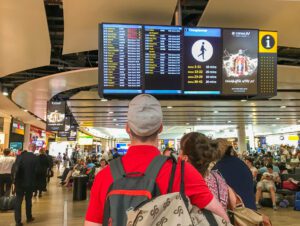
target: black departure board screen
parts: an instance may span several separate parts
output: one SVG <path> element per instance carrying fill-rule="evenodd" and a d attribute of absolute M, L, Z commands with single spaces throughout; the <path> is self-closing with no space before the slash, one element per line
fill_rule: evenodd
<path fill-rule="evenodd" d="M 225 29 L 223 31 L 223 91 L 222 89 L 224 95 L 242 95 L 249 96 L 257 94 L 257 82 L 258 60 L 258 30 Z"/>
<path fill-rule="evenodd" d="M 220 60 L 222 52 L 221 49 L 221 29 L 217 28 L 184 28 L 184 49 L 185 47 L 184 56 L 184 94 L 193 95 L 217 95 L 221 94 L 221 62 Z"/>
<path fill-rule="evenodd" d="M 110 24 L 102 24 L 101 30 L 103 38 L 100 44 L 102 48 L 102 54 L 99 53 L 99 59 L 103 62 L 101 70 L 103 70 L 102 74 L 103 78 L 103 93 L 108 94 L 137 94 L 142 93 L 142 62 L 141 58 L 142 52 L 142 25 Z"/>
<path fill-rule="evenodd" d="M 126 99 L 142 93 L 151 94 L 164 99 L 170 99 L 174 97 L 180 99 L 197 99 L 204 96 L 210 99 L 220 98 L 224 99 L 269 98 L 276 95 L 277 89 L 277 31 L 260 31 L 256 29 L 234 29 L 154 25 L 125 24 L 101 23 L 99 27 L 99 93 L 101 97 Z"/>
<path fill-rule="evenodd" d="M 144 57 L 145 79 L 145 93 L 154 94 L 181 94 L 182 66 L 183 59 L 182 58 L 183 41 L 182 38 L 182 27 L 162 26 L 144 26 Z"/>

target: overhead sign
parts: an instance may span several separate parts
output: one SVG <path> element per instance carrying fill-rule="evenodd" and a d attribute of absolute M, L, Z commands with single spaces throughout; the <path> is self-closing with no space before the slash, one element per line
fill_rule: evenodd
<path fill-rule="evenodd" d="M 69 141 L 76 141 L 77 137 L 77 126 L 73 125 L 72 125 L 70 129 L 69 135 L 67 139 Z"/>
<path fill-rule="evenodd" d="M 47 119 L 46 130 L 49 131 L 65 131 L 65 120 L 66 102 L 64 101 L 49 101 L 47 104 Z"/>
<path fill-rule="evenodd" d="M 24 127 L 24 123 L 15 119 L 13 119 L 12 124 L 12 133 L 18 134 L 20 135 L 24 135 L 24 130 L 25 132 Z"/>

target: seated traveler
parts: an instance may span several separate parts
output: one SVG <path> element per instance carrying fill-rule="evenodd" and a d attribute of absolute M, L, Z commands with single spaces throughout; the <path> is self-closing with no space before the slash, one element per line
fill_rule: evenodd
<path fill-rule="evenodd" d="M 274 210 L 277 210 L 276 201 L 276 197 L 275 193 L 276 191 L 276 187 L 275 183 L 280 183 L 280 177 L 278 173 L 273 171 L 273 167 L 272 165 L 268 165 L 267 168 L 268 172 L 265 172 L 262 177 L 260 183 L 259 181 L 257 185 L 256 198 L 256 202 L 257 208 L 261 208 L 260 204 L 259 203 L 260 200 L 262 195 L 262 192 L 267 191 L 265 192 L 270 192 Z"/>

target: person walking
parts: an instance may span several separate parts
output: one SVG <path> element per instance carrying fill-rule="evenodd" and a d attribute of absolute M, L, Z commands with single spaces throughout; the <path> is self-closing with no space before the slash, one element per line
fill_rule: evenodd
<path fill-rule="evenodd" d="M 128 115 L 128 121 L 126 125 L 126 131 L 130 137 L 131 143 L 127 153 L 123 157 L 112 160 L 111 164 L 122 167 L 126 175 L 132 175 L 137 172 L 144 174 L 146 170 L 155 159 L 160 156 L 160 152 L 157 147 L 158 145 L 158 134 L 162 132 L 163 127 L 162 122 L 162 112 L 160 102 L 152 96 L 147 94 L 143 94 L 135 97 L 129 104 Z M 107 198 L 107 194 L 111 185 L 114 181 L 111 170 L 115 170 L 112 165 L 108 165 L 96 175 L 91 192 L 90 201 L 86 215 L 85 226 L 100 226 L 110 221 L 109 225 L 118 225 L 122 226 L 125 225 L 116 223 L 125 220 L 119 218 L 127 213 L 120 211 L 117 213 L 118 217 L 109 219 L 110 216 L 103 212 L 112 207 L 109 204 L 105 205 Z M 186 163 L 184 167 L 184 185 L 185 193 L 190 199 L 192 204 L 202 209 L 205 208 L 218 215 L 229 222 L 229 219 L 221 205 L 213 196 L 200 173 L 190 164 Z M 173 165 L 171 160 L 167 160 L 162 166 L 156 178 L 153 178 L 158 186 L 161 194 L 166 194 L 168 190 L 172 168 Z M 177 192 L 180 190 L 181 166 L 181 161 L 176 166 L 177 168 L 175 172 L 173 186 L 170 188 L 171 192 Z M 115 165 L 120 163 L 121 165 Z"/>
<path fill-rule="evenodd" d="M 46 150 L 46 155 L 48 160 L 48 164 L 49 166 L 47 172 L 47 183 L 51 182 L 50 181 L 51 176 L 52 177 L 54 173 L 53 172 L 53 165 L 54 165 L 53 161 L 53 157 L 50 155 L 49 154 L 49 150 Z"/>
<path fill-rule="evenodd" d="M 12 167 L 15 161 L 15 158 L 10 156 L 11 150 L 9 149 L 4 149 L 3 154 L 5 155 L 1 157 L 0 158 L 0 197 L 6 195 L 4 196 L 9 196 L 11 189 L 12 184 L 11 175 Z"/>
<path fill-rule="evenodd" d="M 29 144 L 28 151 L 24 150 L 17 158 L 14 168 L 14 182 L 16 190 L 15 218 L 16 226 L 23 226 L 22 219 L 21 209 L 24 196 L 25 196 L 26 206 L 26 213 L 27 223 L 34 221 L 34 217 L 32 215 L 32 197 L 36 184 L 37 162 L 37 157 L 33 153 L 36 148 L 35 144 Z"/>
<path fill-rule="evenodd" d="M 60 168 L 60 164 L 62 163 L 62 157 L 60 151 L 58 155 L 56 158 L 56 162 L 58 170 L 59 172 Z"/>
<path fill-rule="evenodd" d="M 37 175 L 37 180 L 36 178 L 37 185 L 34 196 L 35 198 L 38 194 L 39 197 L 42 197 L 42 192 L 45 191 L 46 191 L 47 179 L 47 171 L 49 167 L 49 162 L 44 149 L 42 147 L 39 152 L 39 156 L 37 156 L 37 168 L 38 166 Z"/>

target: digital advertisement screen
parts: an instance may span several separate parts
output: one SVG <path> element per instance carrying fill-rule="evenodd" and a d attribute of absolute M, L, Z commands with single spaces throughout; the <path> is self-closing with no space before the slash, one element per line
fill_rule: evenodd
<path fill-rule="evenodd" d="M 222 52 L 221 51 L 221 29 L 217 28 L 184 28 L 184 94 L 197 95 L 201 94 L 212 95 L 217 95 L 221 94 L 221 64 L 220 60 Z"/>
<path fill-rule="evenodd" d="M 12 133 L 18 134 L 20 135 L 24 135 L 24 130 L 25 132 L 24 127 L 24 123 L 19 121 L 15 119 L 13 119 L 12 124 Z"/>
<path fill-rule="evenodd" d="M 49 101 L 47 104 L 47 111 L 46 130 L 49 131 L 64 131 L 65 129 L 65 118 L 66 106 L 66 102 L 64 101 Z"/>
<path fill-rule="evenodd" d="M 12 151 L 16 152 L 20 149 L 23 149 L 23 143 L 21 142 L 10 142 L 9 147 Z"/>
<path fill-rule="evenodd" d="M 258 60 L 258 30 L 251 30 L 229 29 L 223 29 L 223 86 L 222 91 L 224 95 L 257 95 L 257 82 Z"/>
<path fill-rule="evenodd" d="M 100 39 L 99 60 L 100 58 L 102 74 L 101 72 L 103 84 L 103 94 L 137 94 L 142 93 L 142 52 L 142 25 L 111 24 L 102 24 L 99 28 L 102 35 L 102 39 Z"/>
<path fill-rule="evenodd" d="M 182 49 L 183 43 L 182 36 L 182 27 L 170 26 L 144 26 L 144 58 L 145 80 L 145 93 L 152 94 L 181 94 L 182 66 L 183 59 L 182 56 Z"/>
<path fill-rule="evenodd" d="M 236 99 L 253 98 L 268 98 L 276 95 L 277 71 L 277 32 L 261 31 L 254 29 L 236 29 L 192 27 L 150 25 L 108 24 L 99 24 L 99 97 L 118 98 L 126 98 L 143 93 L 151 94 L 160 98 L 196 99 L 206 95 L 210 98 Z"/>

